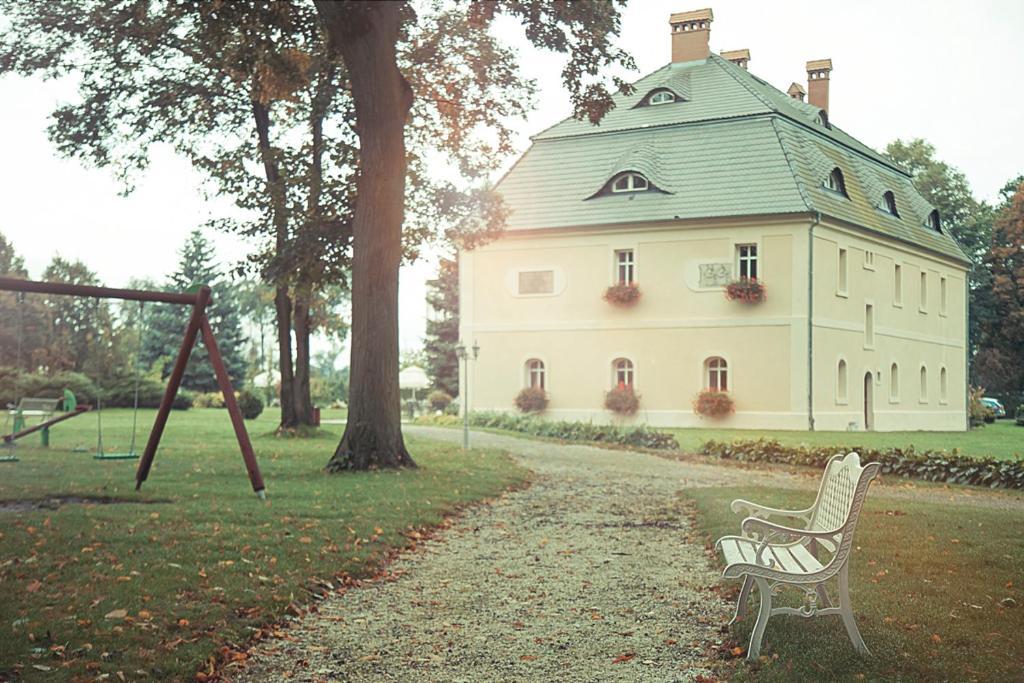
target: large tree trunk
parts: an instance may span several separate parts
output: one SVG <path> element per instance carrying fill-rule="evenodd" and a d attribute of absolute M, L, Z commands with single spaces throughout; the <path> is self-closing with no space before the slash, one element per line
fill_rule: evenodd
<path fill-rule="evenodd" d="M 360 142 L 360 169 L 353 222 L 352 304 L 352 335 L 349 409 L 346 428 L 338 448 L 326 467 L 327 471 L 355 470 L 416 465 L 404 446 L 400 418 L 398 322 L 398 294 L 406 167 L 404 137 L 405 121 L 412 104 L 412 91 L 396 64 L 396 50 L 403 2 L 352 2 L 340 3 L 317 1 L 317 6 L 334 47 L 342 53 L 350 80 Z"/>
<path fill-rule="evenodd" d="M 274 151 L 271 146 L 269 109 L 265 103 L 255 99 L 251 102 L 257 131 L 258 146 L 265 173 L 272 211 L 272 218 L 275 231 L 276 255 L 282 254 L 287 247 L 288 227 L 285 190 Z M 295 405 L 291 339 L 292 305 L 284 275 L 279 273 L 276 277 L 275 306 L 279 354 L 280 392 L 281 415 L 279 429 L 293 429 L 298 424 Z M 259 88 L 254 86 L 254 93 L 259 92 Z"/>
<path fill-rule="evenodd" d="M 313 409 L 311 397 L 310 376 L 310 328 L 309 293 L 296 290 L 295 295 L 293 317 L 293 327 L 295 336 L 294 395 L 293 399 L 296 423 L 302 425 L 313 425 Z"/>

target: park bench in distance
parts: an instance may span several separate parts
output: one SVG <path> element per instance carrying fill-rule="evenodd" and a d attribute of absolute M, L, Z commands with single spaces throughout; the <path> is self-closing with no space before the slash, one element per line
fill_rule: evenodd
<path fill-rule="evenodd" d="M 814 505 L 804 510 L 792 511 L 773 509 L 743 500 L 732 501 L 731 510 L 747 515 L 741 524 L 742 536 L 723 536 L 715 545 L 723 551 L 727 565 L 723 573 L 723 578 L 744 578 L 733 622 L 746 615 L 746 603 L 752 587 L 756 582 L 760 598 L 760 608 L 747 653 L 747 660 L 757 660 L 762 639 L 769 617 L 780 614 L 808 617 L 827 615 L 841 616 L 851 641 L 860 654 L 869 654 L 856 624 L 850 602 L 848 580 L 848 565 L 856 524 L 870 483 L 879 474 L 880 464 L 874 463 L 861 466 L 857 453 L 833 456 L 827 463 Z M 772 594 L 788 584 L 804 591 L 804 604 L 801 608 L 772 607 Z M 835 606 L 824 585 L 832 578 L 838 578 L 839 605 Z M 772 518 L 803 522 L 796 527 L 777 524 Z"/>

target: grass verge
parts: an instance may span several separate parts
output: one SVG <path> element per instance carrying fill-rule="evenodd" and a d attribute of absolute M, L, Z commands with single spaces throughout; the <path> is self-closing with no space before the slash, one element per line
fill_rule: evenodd
<path fill-rule="evenodd" d="M 55 496 L 120 499 L 131 502 L 72 504 L 52 509 L 0 509 L 0 671 L 0 677 L 50 681 L 112 679 L 192 680 L 210 656 L 242 657 L 237 649 L 265 625 L 279 621 L 345 576 L 371 576 L 394 549 L 415 543 L 424 527 L 435 525 L 460 506 L 493 496 L 524 481 L 527 473 L 498 451 L 477 450 L 466 453 L 442 443 L 416 439 L 407 442 L 421 468 L 409 471 L 327 475 L 321 472 L 342 430 L 340 425 L 309 439 L 275 438 L 273 410 L 248 426 L 267 485 L 269 501 L 260 504 L 251 491 L 225 410 L 173 412 L 153 469 L 140 494 L 133 492 L 135 461 L 94 461 L 90 455 L 70 449 L 95 444 L 95 419 L 87 415 L 54 427 L 49 451 L 30 440 L 18 450 L 21 462 L 0 465 L 0 501 L 49 499 Z M 103 411 L 104 440 L 108 450 L 124 450 L 130 426 L 130 410 Z M 156 411 L 140 411 L 141 441 Z"/>
<path fill-rule="evenodd" d="M 873 656 L 864 660 L 856 655 L 838 617 L 801 618 L 777 615 L 768 622 L 760 663 L 750 666 L 738 661 L 732 675 L 738 680 L 777 681 L 806 680 L 1017 680 L 1024 669 L 1024 593 L 1020 582 L 1024 571 L 1024 512 L 885 497 L 874 488 L 870 493 L 858 527 L 851 562 L 851 594 L 858 625 Z M 738 531 L 740 521 L 729 509 L 729 502 L 738 497 L 777 507 L 800 510 L 813 502 L 814 492 L 751 487 L 690 489 L 685 493 L 695 504 L 697 519 L 707 541 Z M 746 648 L 756 614 L 756 603 L 751 601 L 752 615 L 733 628 L 731 646 Z M 799 595 L 790 590 L 784 592 L 790 605 L 797 606 Z M 732 603 L 739 585 L 729 581 Z"/>

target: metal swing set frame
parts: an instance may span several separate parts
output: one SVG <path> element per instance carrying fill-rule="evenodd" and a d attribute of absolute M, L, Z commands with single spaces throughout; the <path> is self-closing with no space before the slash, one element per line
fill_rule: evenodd
<path fill-rule="evenodd" d="M 0 276 L 0 291 L 5 291 L 139 301 L 191 306 L 192 310 L 178 354 L 159 406 L 158 412 L 136 471 L 136 490 L 140 489 L 149 474 L 174 400 L 178 392 L 193 347 L 200 333 L 205 345 L 235 433 L 252 488 L 260 499 L 266 499 L 265 486 L 229 377 L 206 314 L 206 309 L 211 301 L 211 289 L 205 285 L 193 293 L 182 293 L 113 288 L 52 282 L 41 282 Z"/>

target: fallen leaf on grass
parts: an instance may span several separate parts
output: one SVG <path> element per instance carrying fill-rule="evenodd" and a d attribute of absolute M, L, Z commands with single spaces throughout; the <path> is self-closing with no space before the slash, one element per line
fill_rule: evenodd
<path fill-rule="evenodd" d="M 739 657 L 743 655 L 745 651 L 743 647 L 739 646 L 731 648 L 730 653 L 735 657 Z"/>
<path fill-rule="evenodd" d="M 38 580 L 34 580 L 26 586 L 25 590 L 30 593 L 34 593 L 38 591 L 42 587 L 42 583 Z"/>
<path fill-rule="evenodd" d="M 104 618 L 107 619 L 124 619 L 128 614 L 126 609 L 116 609 L 107 613 Z"/>
<path fill-rule="evenodd" d="M 618 664 L 628 662 L 635 658 L 636 654 L 633 652 L 628 652 L 623 654 L 619 655 L 612 660 L 612 664 Z"/>
<path fill-rule="evenodd" d="M 936 643 L 940 643 L 942 642 L 942 638 L 937 634 L 932 634 L 931 638 L 932 642 Z"/>

